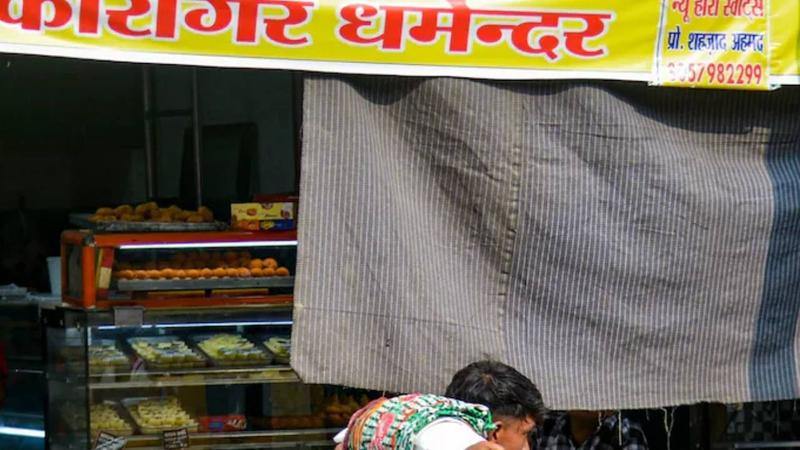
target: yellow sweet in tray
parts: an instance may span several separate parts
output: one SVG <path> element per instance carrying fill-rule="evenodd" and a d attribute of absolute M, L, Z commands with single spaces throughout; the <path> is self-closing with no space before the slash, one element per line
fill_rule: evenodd
<path fill-rule="evenodd" d="M 162 399 L 150 399 L 144 400 L 129 407 L 131 415 L 137 423 L 145 432 L 174 428 L 188 428 L 191 432 L 197 429 L 198 424 L 180 405 L 176 398 L 169 397 Z"/>
<path fill-rule="evenodd" d="M 120 417 L 116 410 L 111 405 L 105 404 L 96 404 L 90 406 L 90 427 L 93 435 L 103 431 L 117 435 L 130 435 L 133 431 L 131 425 Z"/>
<path fill-rule="evenodd" d="M 201 341 L 198 345 L 205 353 L 215 360 L 229 362 L 255 362 L 266 361 L 267 357 L 266 353 L 260 349 L 255 347 L 253 343 L 241 336 L 233 334 L 218 334 Z"/>
<path fill-rule="evenodd" d="M 99 345 L 93 345 L 89 347 L 89 360 L 90 368 L 94 370 L 98 369 L 119 367 L 128 365 L 128 359 L 114 344 L 101 344 Z"/>
<path fill-rule="evenodd" d="M 155 363 L 161 365 L 173 365 L 177 366 L 196 365 L 202 364 L 203 358 L 190 348 L 183 341 L 175 339 L 175 340 L 160 341 L 137 340 L 132 342 L 132 346 L 137 353 L 148 363 Z"/>

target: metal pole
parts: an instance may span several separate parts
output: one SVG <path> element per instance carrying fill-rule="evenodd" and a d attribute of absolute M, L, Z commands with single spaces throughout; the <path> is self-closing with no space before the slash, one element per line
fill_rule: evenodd
<path fill-rule="evenodd" d="M 199 91 L 198 72 L 197 68 L 192 68 L 192 114 L 194 162 L 196 198 L 198 208 L 203 205 L 202 188 L 202 176 L 201 163 L 202 145 L 201 141 L 202 137 L 200 117 Z"/>
<path fill-rule="evenodd" d="M 144 121 L 145 154 L 146 176 L 146 193 L 148 200 L 154 199 L 157 195 L 157 176 L 155 152 L 155 145 L 154 114 L 152 88 L 152 76 L 150 67 L 145 64 L 142 69 L 143 99 Z"/>

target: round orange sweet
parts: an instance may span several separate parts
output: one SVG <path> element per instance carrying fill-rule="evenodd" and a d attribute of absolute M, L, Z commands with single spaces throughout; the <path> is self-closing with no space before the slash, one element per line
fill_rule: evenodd
<path fill-rule="evenodd" d="M 131 279 L 146 279 L 147 277 L 147 272 L 144 270 L 133 270 L 132 273 Z"/>
<path fill-rule="evenodd" d="M 221 278 L 226 276 L 226 270 L 222 268 L 217 268 L 212 271 L 213 275 L 213 276 Z"/>
<path fill-rule="evenodd" d="M 170 268 L 165 268 L 160 271 L 161 275 L 162 278 L 166 278 L 168 279 L 175 278 L 175 270 Z"/>
<path fill-rule="evenodd" d="M 275 270 L 275 274 L 278 276 L 289 276 L 290 274 L 289 270 L 287 268 L 283 267 L 280 267 Z"/>
<path fill-rule="evenodd" d="M 263 268 L 263 261 L 260 259 L 252 259 L 250 262 L 250 266 L 251 270 L 254 269 L 259 269 Z"/>
<path fill-rule="evenodd" d="M 263 269 L 263 276 L 269 277 L 274 276 L 275 276 L 275 269 L 274 269 L 270 267 L 265 268 L 267 269 Z"/>
<path fill-rule="evenodd" d="M 178 278 L 187 278 L 187 274 L 185 270 L 180 269 L 175 271 L 175 277 Z"/>
<path fill-rule="evenodd" d="M 245 278 L 249 277 L 251 276 L 251 272 L 249 269 L 245 268 L 239 268 L 238 271 L 239 276 Z"/>
<path fill-rule="evenodd" d="M 239 274 L 237 269 L 235 268 L 229 268 L 224 270 L 226 270 L 226 275 L 230 277 L 238 277 Z"/>
<path fill-rule="evenodd" d="M 196 269 L 189 269 L 191 270 L 187 270 L 186 273 L 188 278 L 199 278 L 200 276 L 200 271 Z"/>
<path fill-rule="evenodd" d="M 133 271 L 129 269 L 127 269 L 119 271 L 118 276 L 119 279 L 130 279 L 134 278 L 134 276 Z"/>
<path fill-rule="evenodd" d="M 161 271 L 159 270 L 147 270 L 146 273 L 146 278 L 149 279 L 160 279 L 161 277 Z"/>
<path fill-rule="evenodd" d="M 263 260 L 263 266 L 265 267 L 269 267 L 274 269 L 278 267 L 278 265 L 277 261 L 273 258 L 267 258 Z"/>
<path fill-rule="evenodd" d="M 262 277 L 263 275 L 263 270 L 260 268 L 253 268 L 249 271 L 251 271 L 251 276 L 256 277 Z"/>
<path fill-rule="evenodd" d="M 200 272 L 201 277 L 206 278 L 211 278 L 213 275 L 213 271 L 209 268 L 202 268 Z"/>

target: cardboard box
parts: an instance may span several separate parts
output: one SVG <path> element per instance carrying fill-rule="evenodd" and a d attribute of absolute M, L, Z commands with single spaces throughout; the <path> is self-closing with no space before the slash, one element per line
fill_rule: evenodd
<path fill-rule="evenodd" d="M 275 202 L 273 203 L 240 203 L 231 205 L 231 216 L 233 221 L 264 221 L 293 220 L 296 218 L 295 209 L 295 204 L 291 202 Z"/>

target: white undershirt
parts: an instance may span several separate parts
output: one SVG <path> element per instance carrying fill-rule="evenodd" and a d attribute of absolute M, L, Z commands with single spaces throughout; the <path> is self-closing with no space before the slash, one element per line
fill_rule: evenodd
<path fill-rule="evenodd" d="M 414 440 L 414 450 L 464 450 L 471 446 L 485 440 L 480 436 L 470 426 L 462 421 L 451 418 L 443 418 L 433 422 L 419 432 Z M 333 439 L 337 444 L 342 442 L 347 430 L 343 430 Z"/>

